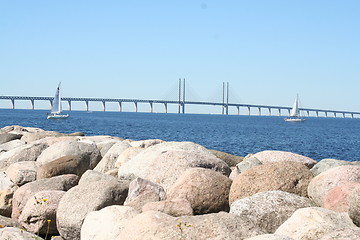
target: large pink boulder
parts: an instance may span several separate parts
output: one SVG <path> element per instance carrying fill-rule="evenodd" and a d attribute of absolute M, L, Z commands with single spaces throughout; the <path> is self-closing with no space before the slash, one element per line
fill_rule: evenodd
<path fill-rule="evenodd" d="M 360 183 L 356 182 L 348 182 L 341 185 L 335 187 L 330 190 L 325 194 L 322 207 L 338 212 L 348 212 L 349 207 L 348 204 L 348 200 L 349 196 L 354 189 L 356 187 L 360 185 Z"/>

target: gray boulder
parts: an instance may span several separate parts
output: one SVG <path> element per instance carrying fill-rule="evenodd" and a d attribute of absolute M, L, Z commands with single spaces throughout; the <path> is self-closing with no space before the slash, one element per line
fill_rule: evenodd
<path fill-rule="evenodd" d="M 4 216 L 9 217 L 11 216 L 12 208 L 12 201 L 14 192 L 18 189 L 18 186 L 12 182 L 5 172 L 0 172 L 0 215 Z"/>
<path fill-rule="evenodd" d="M 25 161 L 23 162 L 17 162 L 12 164 L 7 168 L 6 173 L 9 177 L 16 185 L 21 186 L 29 182 L 35 181 L 36 179 L 37 171 L 38 167 L 36 162 L 34 161 Z"/>
<path fill-rule="evenodd" d="M 33 239 L 40 240 L 45 240 L 38 235 L 25 231 L 22 229 L 15 227 L 6 227 L 4 228 L 0 228 L 0 239 L 9 240 L 35 240 Z"/>
<path fill-rule="evenodd" d="M 65 156 L 82 156 L 87 155 L 90 159 L 90 163 L 89 168 L 92 169 L 97 165 L 101 158 L 101 155 L 99 150 L 94 143 L 91 144 L 78 141 L 71 140 L 68 140 L 55 143 L 48 148 L 44 150 L 41 154 L 37 159 L 37 162 L 41 165 L 45 164 Z"/>
<path fill-rule="evenodd" d="M 0 133 L 0 144 L 3 144 L 11 141 L 16 139 L 20 139 L 22 136 L 21 134 L 7 133 Z"/>
<path fill-rule="evenodd" d="M 189 142 L 164 142 L 149 147 L 138 154 L 119 168 L 118 173 L 119 177 L 133 175 L 152 181 L 162 186 L 166 192 L 186 169 L 196 167 L 208 168 L 220 172 L 228 177 L 231 171 L 226 163 L 216 157 L 205 148 L 197 144 Z"/>
<path fill-rule="evenodd" d="M 242 157 L 238 156 L 223 152 L 215 150 L 209 149 L 209 151 L 215 155 L 218 158 L 222 160 L 226 163 L 227 163 L 229 167 L 231 167 L 235 166 L 241 162 L 243 161 L 244 157 Z"/>
<path fill-rule="evenodd" d="M 259 152 L 251 156 L 258 158 L 257 159 L 264 164 L 266 163 L 281 162 L 294 162 L 301 163 L 305 165 L 309 168 L 313 167 L 317 162 L 314 160 L 308 157 L 300 155 L 295 153 L 283 151 L 267 150 L 265 151 Z"/>
<path fill-rule="evenodd" d="M 0 153 L 6 152 L 21 146 L 24 146 L 26 143 L 24 141 L 17 139 L 15 140 L 14 140 L 4 143 L 0 145 Z"/>
<path fill-rule="evenodd" d="M 66 191 L 78 184 L 79 178 L 78 176 L 72 174 L 68 174 L 45 179 L 40 179 L 26 184 L 17 189 L 14 194 L 13 201 L 12 218 L 17 219 L 21 213 L 24 207 L 28 200 L 34 196 L 38 192 L 48 190 L 55 190 Z"/>
<path fill-rule="evenodd" d="M 270 191 L 266 192 L 261 192 L 245 198 L 240 199 L 232 203 L 230 209 L 230 213 L 249 218 L 258 226 L 266 232 L 270 233 L 274 233 L 279 226 L 283 223 L 299 208 L 312 207 L 313 204 L 310 199 L 293 194 L 281 191 Z"/>
<path fill-rule="evenodd" d="M 83 221 L 88 213 L 92 211 L 96 211 L 111 205 L 122 205 L 124 202 L 128 192 L 129 182 L 116 179 L 116 178 L 103 174 L 103 178 L 101 178 L 100 173 L 94 174 L 97 176 L 91 176 L 93 171 L 87 171 L 82 177 L 78 185 L 68 190 L 60 201 L 57 211 L 57 224 L 60 235 L 65 239 L 77 240 L 80 239 L 80 232 Z M 97 182 L 93 180 L 97 178 Z"/>
<path fill-rule="evenodd" d="M 236 165 L 236 168 L 239 174 L 255 166 L 262 165 L 262 164 L 256 157 L 252 156 L 250 157 L 245 159 L 241 162 Z"/>
<path fill-rule="evenodd" d="M 22 226 L 18 223 L 19 222 L 9 217 L 7 217 L 0 215 L 0 225 L 3 227 L 16 227 L 20 228 Z"/>
<path fill-rule="evenodd" d="M 311 172 L 312 172 L 314 176 L 316 176 L 325 171 L 335 167 L 346 165 L 351 165 L 351 162 L 342 160 L 330 159 L 323 159 L 317 163 L 311 168 Z"/>

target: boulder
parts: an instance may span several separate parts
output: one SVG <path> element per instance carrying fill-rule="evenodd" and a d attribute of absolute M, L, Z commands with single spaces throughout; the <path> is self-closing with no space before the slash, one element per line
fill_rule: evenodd
<path fill-rule="evenodd" d="M 338 230 L 324 235 L 318 240 L 359 240 L 360 238 L 360 228 L 346 228 L 344 229 Z"/>
<path fill-rule="evenodd" d="M 308 157 L 303 156 L 295 153 L 283 151 L 267 150 L 265 151 L 259 152 L 253 155 L 252 156 L 252 157 L 256 157 L 261 163 L 266 164 L 264 163 L 283 162 L 294 162 L 301 163 L 305 165 L 309 168 L 313 167 L 317 162 L 314 160 Z"/>
<path fill-rule="evenodd" d="M 170 188 L 167 195 L 167 199 L 171 200 L 176 199 L 185 199 L 189 201 L 193 209 L 195 214 L 203 214 L 229 210 L 229 202 L 228 202 L 230 187 L 232 182 L 229 178 L 218 172 L 209 169 L 201 168 L 190 168 L 185 171 Z"/>
<path fill-rule="evenodd" d="M 0 215 L 7 217 L 11 217 L 12 207 L 12 202 L 14 192 L 18 189 L 18 186 L 12 182 L 5 172 L 0 172 Z"/>
<path fill-rule="evenodd" d="M 325 194 L 323 202 L 322 207 L 338 212 L 348 212 L 349 208 L 348 204 L 348 200 L 349 196 L 354 188 L 360 185 L 360 183 L 354 182 L 348 182 L 341 185 L 335 187 L 331 189 Z"/>
<path fill-rule="evenodd" d="M 11 141 L 16 139 L 20 139 L 22 136 L 23 135 L 12 133 L 0 133 L 0 144 L 3 144 Z"/>
<path fill-rule="evenodd" d="M 16 125 L 10 125 L 12 126 L 7 126 L 0 129 L 0 132 L 5 133 L 11 133 L 23 135 L 24 133 L 31 132 L 37 132 L 44 131 L 43 129 L 30 127 L 24 127 Z"/>
<path fill-rule="evenodd" d="M 323 172 L 324 172 L 332 168 L 345 165 L 351 165 L 351 162 L 342 160 L 330 159 L 322 159 L 322 160 L 318 162 L 311 168 L 311 172 L 312 172 L 314 176 L 316 176 Z"/>
<path fill-rule="evenodd" d="M 162 212 L 171 216 L 177 217 L 187 215 L 193 215 L 193 210 L 189 201 L 185 199 L 174 199 L 172 200 L 168 200 L 153 202 L 149 202 L 145 204 L 142 208 L 142 212 L 149 211 L 157 211 Z"/>
<path fill-rule="evenodd" d="M 123 227 L 128 220 L 134 217 L 140 213 L 130 207 L 117 205 L 113 205 L 104 208 L 100 210 L 96 211 L 89 212 L 85 218 L 81 228 L 81 240 L 102 240 L 121 239 L 120 233 Z"/>
<path fill-rule="evenodd" d="M 254 237 L 246 238 L 246 240 L 294 240 L 294 239 L 287 236 L 275 234 L 261 234 L 263 235 L 259 235 Z"/>
<path fill-rule="evenodd" d="M 97 165 L 94 169 L 95 170 L 104 173 L 114 168 L 116 160 L 121 153 L 128 148 L 131 147 L 128 143 L 124 142 L 117 142 L 109 149 L 105 155 Z"/>
<path fill-rule="evenodd" d="M 326 234 L 345 228 L 351 228 L 355 227 L 347 213 L 340 213 L 332 211 L 327 209 L 315 207 L 311 207 L 309 208 L 305 208 L 299 209 L 287 220 L 276 230 L 275 234 L 285 235 L 295 239 L 300 239 L 317 240 Z"/>
<path fill-rule="evenodd" d="M 60 200 L 66 192 L 64 191 L 41 191 L 36 193 L 33 197 L 29 198 L 22 211 L 19 217 L 18 221 L 27 231 L 41 235 L 45 235 L 47 234 L 54 235 L 58 234 L 56 223 L 56 211 Z"/>
<path fill-rule="evenodd" d="M 18 147 L 23 146 L 26 144 L 24 141 L 17 139 L 15 140 L 14 140 L 4 143 L 0 145 L 0 153 L 9 151 Z"/>
<path fill-rule="evenodd" d="M 25 231 L 22 229 L 15 227 L 6 227 L 4 228 L 0 228 L 0 239 L 9 240 L 34 240 L 32 239 L 41 240 L 45 240 L 38 235 Z"/>
<path fill-rule="evenodd" d="M 16 162 L 31 161 L 35 161 L 42 152 L 43 151 L 48 147 L 48 145 L 44 143 L 35 143 L 31 144 L 27 144 L 13 149 L 0 155 L 0 170 L 1 170 L 5 171 L 11 164 Z"/>
<path fill-rule="evenodd" d="M 105 174 L 97 173 L 92 174 L 93 171 L 87 171 L 80 180 L 78 185 L 68 190 L 60 201 L 57 211 L 57 225 L 60 235 L 65 239 L 79 240 L 82 223 L 88 213 L 92 211 L 96 211 L 111 205 L 122 205 L 124 202 L 128 192 L 129 182 L 120 180 Z"/>
<path fill-rule="evenodd" d="M 117 168 L 121 167 L 124 163 L 128 161 L 138 154 L 144 150 L 144 148 L 136 147 L 131 147 L 126 149 L 118 156 L 118 158 L 116 160 L 115 164 L 114 164 L 116 168 Z"/>
<path fill-rule="evenodd" d="M 348 199 L 348 203 L 349 209 L 348 213 L 353 222 L 359 227 L 360 227 L 360 186 L 357 186 L 350 194 Z"/>
<path fill-rule="evenodd" d="M 255 166 L 262 165 L 262 164 L 256 157 L 250 156 L 252 157 L 247 158 L 241 162 L 236 165 L 236 168 L 239 174 Z"/>
<path fill-rule="evenodd" d="M 38 167 L 36 162 L 34 161 L 25 161 L 23 162 L 17 162 L 12 164 L 7 168 L 6 173 L 9 177 L 16 185 L 21 186 L 29 182 L 35 181 L 36 179 L 37 171 Z"/>
<path fill-rule="evenodd" d="M 164 141 L 159 139 L 146 139 L 148 140 L 131 141 L 129 143 L 132 147 L 139 148 L 147 148 L 154 145 L 161 143 L 165 142 Z"/>
<path fill-rule="evenodd" d="M 115 143 L 120 142 L 119 140 L 110 140 L 106 141 L 103 141 L 96 144 L 96 145 L 99 150 L 101 154 L 101 158 L 103 158 L 107 152 Z"/>
<path fill-rule="evenodd" d="M 90 159 L 90 163 L 89 168 L 92 169 L 97 165 L 100 160 L 101 156 L 100 152 L 94 143 L 91 144 L 78 141 L 71 140 L 68 140 L 55 143 L 43 151 L 37 159 L 37 162 L 41 165 L 45 164 L 58 159 L 65 156 L 80 156 L 84 157 L 86 154 Z"/>
<path fill-rule="evenodd" d="M 158 201 L 164 200 L 166 198 L 166 194 L 163 188 L 159 185 L 144 179 L 140 178 L 137 178 L 132 181 L 131 182 L 129 186 L 129 191 L 126 199 L 124 203 L 125 206 L 128 206 L 132 207 L 138 211 L 141 212 L 141 210 L 142 206 L 149 202 Z"/>
<path fill-rule="evenodd" d="M 16 227 L 20 228 L 21 227 L 19 223 L 15 220 L 11 218 L 0 215 L 0 226 L 1 226 L 0 228 L 7 227 Z"/>
<path fill-rule="evenodd" d="M 218 158 L 222 160 L 226 163 L 227 163 L 229 167 L 231 167 L 235 166 L 239 163 L 243 161 L 244 157 L 242 157 L 238 156 L 223 152 L 215 150 L 208 149 L 210 150 L 209 151 L 215 155 Z"/>
<path fill-rule="evenodd" d="M 360 166 L 356 165 L 344 165 L 346 166 L 341 166 L 330 169 L 318 175 L 312 179 L 308 187 L 308 195 L 318 206 L 322 206 L 324 200 L 324 196 L 326 195 L 328 191 L 337 186 L 344 184 L 348 182 L 360 182 Z"/>
<path fill-rule="evenodd" d="M 229 195 L 229 200 L 230 204 L 239 199 L 250 196 L 256 193 L 261 192 L 275 190 L 279 190 L 296 194 L 300 196 L 307 197 L 307 188 L 310 181 L 313 177 L 311 172 L 304 164 L 295 162 L 274 162 L 253 167 L 240 174 L 232 183 Z"/>
<path fill-rule="evenodd" d="M 65 174 L 74 174 L 80 177 L 86 171 L 90 169 L 90 156 L 86 154 L 81 154 L 83 155 L 74 155 L 76 156 L 69 155 L 61 157 L 45 164 L 40 166 L 37 171 L 37 177 L 38 179 L 49 178 Z"/>
<path fill-rule="evenodd" d="M 23 209 L 29 198 L 33 197 L 37 192 L 48 190 L 53 190 L 66 191 L 78 184 L 79 178 L 78 176 L 72 174 L 68 174 L 45 179 L 40 179 L 26 184 L 17 189 L 14 194 L 13 201 L 12 218 L 17 219 L 21 213 Z"/>
<path fill-rule="evenodd" d="M 30 143 L 46 137 L 57 137 L 66 135 L 58 132 L 52 131 L 40 131 L 38 132 L 25 132 L 21 138 L 21 140 L 26 141 L 24 142 Z"/>
<path fill-rule="evenodd" d="M 264 192 L 257 193 L 249 197 L 244 198 L 237 200 L 231 204 L 230 213 L 232 213 L 240 216 L 247 217 L 252 220 L 255 224 L 266 232 L 270 233 L 274 233 L 277 228 L 283 223 L 299 208 L 312 207 L 313 204 L 310 199 L 293 194 L 281 191 L 270 191 Z"/>
<path fill-rule="evenodd" d="M 205 148 L 197 144 L 189 142 L 164 142 L 148 147 L 130 160 L 119 167 L 118 176 L 128 176 L 132 174 L 139 177 L 152 181 L 162 186 L 167 191 L 175 182 L 182 173 L 188 168 L 199 167 L 211 169 L 219 172 L 227 176 L 230 174 L 230 169 L 226 163 L 216 157 Z"/>
<path fill-rule="evenodd" d="M 120 234 L 121 237 L 116 239 L 130 239 L 134 240 L 147 239 L 208 239 L 217 240 L 228 239 L 232 240 L 240 239 L 244 239 L 248 237 L 259 235 L 265 233 L 247 219 L 231 214 L 223 212 L 194 216 L 184 216 L 176 218 L 160 212 L 152 211 L 146 211 L 128 220 Z"/>

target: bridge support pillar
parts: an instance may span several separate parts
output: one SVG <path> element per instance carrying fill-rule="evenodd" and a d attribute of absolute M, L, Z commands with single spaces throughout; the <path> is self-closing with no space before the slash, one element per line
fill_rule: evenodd
<path fill-rule="evenodd" d="M 309 111 L 305 111 L 307 112 L 307 117 L 309 117 L 310 113 Z"/>
<path fill-rule="evenodd" d="M 122 102 L 118 102 L 118 107 L 120 113 L 122 110 Z"/>
<path fill-rule="evenodd" d="M 290 116 L 290 111 L 292 110 L 288 109 L 288 116 Z"/>
<path fill-rule="evenodd" d="M 354 118 L 354 114 L 351 114 L 351 118 Z"/>
<path fill-rule="evenodd" d="M 250 107 L 246 107 L 248 108 L 248 113 L 249 117 L 251 113 L 250 109 L 251 111 Z"/>
<path fill-rule="evenodd" d="M 31 101 L 31 108 L 33 111 L 35 107 L 34 104 L 34 100 L 33 99 L 29 101 Z"/>
<path fill-rule="evenodd" d="M 278 112 L 278 116 L 281 116 L 281 109 L 279 107 Z"/>
<path fill-rule="evenodd" d="M 164 103 L 164 113 L 167 113 L 167 103 Z M 184 107 L 183 110 L 184 111 Z M 183 113 L 184 113 L 185 112 L 183 112 Z"/>
<path fill-rule="evenodd" d="M 258 107 L 258 115 L 261 116 L 261 109 L 262 108 Z"/>
<path fill-rule="evenodd" d="M 86 111 L 89 111 L 89 101 L 85 101 L 86 107 Z"/>
<path fill-rule="evenodd" d="M 237 111 L 237 115 L 240 115 L 240 107 L 238 106 L 236 107 Z"/>
<path fill-rule="evenodd" d="M 271 116 L 271 108 L 268 108 L 268 115 Z"/>
<path fill-rule="evenodd" d="M 134 102 L 134 111 L 137 112 L 138 110 L 137 106 L 137 102 Z"/>
<path fill-rule="evenodd" d="M 50 109 L 52 109 L 53 103 L 53 101 L 51 100 L 49 100 L 50 104 Z"/>
<path fill-rule="evenodd" d="M 106 107 L 106 102 L 104 101 L 102 101 L 102 108 L 105 113 Z"/>
<path fill-rule="evenodd" d="M 328 113 L 326 111 L 325 113 L 325 117 L 328 117 Z"/>
<path fill-rule="evenodd" d="M 153 102 L 149 102 L 150 106 L 150 113 L 153 113 Z"/>
<path fill-rule="evenodd" d="M 336 112 L 334 112 L 334 116 L 336 119 L 337 115 Z"/>
<path fill-rule="evenodd" d="M 12 109 L 15 109 L 15 99 L 11 99 L 12 107 Z"/>
<path fill-rule="evenodd" d="M 68 110 L 71 111 L 72 110 L 71 101 L 72 100 L 68 100 Z"/>
<path fill-rule="evenodd" d="M 316 117 L 320 116 L 318 115 L 318 111 L 316 111 Z"/>

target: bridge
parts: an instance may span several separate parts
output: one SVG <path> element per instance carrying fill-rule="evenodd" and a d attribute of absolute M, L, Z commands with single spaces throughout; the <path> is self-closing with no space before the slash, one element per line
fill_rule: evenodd
<path fill-rule="evenodd" d="M 178 106 L 178 113 L 185 113 L 186 105 L 218 106 L 222 108 L 222 114 L 229 115 L 229 108 L 236 108 L 236 115 L 240 115 L 240 109 L 245 109 L 247 115 L 251 115 L 252 110 L 255 109 L 260 117 L 264 115 L 269 116 L 276 115 L 281 116 L 286 113 L 284 116 L 290 116 L 291 107 L 280 106 L 260 105 L 233 103 L 229 103 L 229 84 L 223 83 L 223 101 L 221 102 L 185 101 L 185 79 L 181 83 L 181 78 L 179 81 L 179 89 L 178 100 L 165 100 L 143 99 L 132 99 L 110 98 L 82 98 L 66 97 L 62 98 L 62 102 L 68 102 L 68 110 L 71 111 L 73 102 L 84 102 L 85 104 L 86 111 L 89 111 L 89 102 L 98 102 L 102 103 L 102 110 L 106 112 L 106 103 L 114 102 L 118 104 L 118 111 L 121 112 L 123 103 L 132 103 L 134 106 L 134 112 L 138 112 L 138 103 L 144 103 L 149 104 L 149 112 L 154 113 L 154 104 L 161 104 L 164 108 L 164 113 L 168 113 L 168 105 L 172 104 Z M 320 117 L 322 116 L 327 117 L 359 118 L 360 116 L 360 112 L 331 110 L 327 109 L 304 108 L 300 108 L 300 111 L 306 116 L 315 115 L 313 116 Z M 10 100 L 11 102 L 12 109 L 15 109 L 15 101 L 30 101 L 32 109 L 35 109 L 35 101 L 48 101 L 51 107 L 54 97 L 20 96 L 6 96 L 0 96 L 0 100 Z"/>

